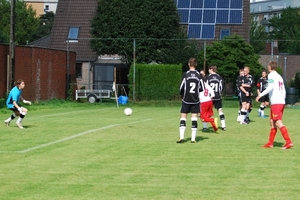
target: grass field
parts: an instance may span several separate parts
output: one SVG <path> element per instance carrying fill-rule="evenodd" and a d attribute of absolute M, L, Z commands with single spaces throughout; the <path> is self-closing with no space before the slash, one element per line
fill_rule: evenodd
<path fill-rule="evenodd" d="M 90 104 L 86 103 L 79 106 L 66 105 L 54 106 L 40 106 L 32 105 L 29 109 L 29 113 L 23 121 L 24 130 L 18 129 L 14 122 L 8 128 L 3 123 L 0 127 L 0 199 L 44 200 L 53 199 L 179 199 L 299 199 L 300 178 L 299 138 L 299 109 L 286 108 L 284 120 L 294 144 L 294 149 L 280 150 L 284 142 L 279 131 L 275 140 L 275 146 L 272 150 L 259 147 L 268 141 L 269 126 L 268 119 L 257 118 L 255 107 L 250 117 L 253 122 L 248 125 L 241 125 L 236 122 L 237 108 L 224 108 L 227 125 L 227 131 L 222 131 L 218 134 L 201 131 L 202 126 L 200 122 L 197 134 L 197 143 L 193 144 L 189 142 L 191 121 L 187 121 L 186 142 L 182 144 L 175 144 L 178 138 L 179 114 L 179 106 L 162 107 L 129 105 L 133 109 L 133 113 L 130 117 L 123 114 L 124 106 L 118 108 L 113 104 Z M 0 119 L 5 120 L 11 113 L 7 111 L 1 111 Z"/>

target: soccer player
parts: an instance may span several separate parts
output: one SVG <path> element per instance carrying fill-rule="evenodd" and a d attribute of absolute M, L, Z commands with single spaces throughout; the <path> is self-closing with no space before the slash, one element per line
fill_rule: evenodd
<path fill-rule="evenodd" d="M 204 83 L 204 89 L 201 93 L 200 91 L 200 118 L 203 123 L 203 130 L 206 130 L 207 128 L 207 122 L 210 122 L 215 132 L 216 134 L 218 130 L 218 128 L 217 118 L 212 118 L 213 114 L 213 103 L 211 98 L 215 97 L 214 96 L 214 92 L 210 86 L 205 82 Z"/>
<path fill-rule="evenodd" d="M 266 89 L 268 84 L 267 74 L 266 70 L 263 70 L 262 73 L 262 75 L 258 81 L 256 87 L 257 85 L 257 93 L 258 95 Z M 265 117 L 264 113 L 264 109 L 269 105 L 269 99 L 268 95 L 266 95 L 262 97 L 258 100 L 261 102 L 259 110 L 257 111 L 259 116 L 263 118 Z"/>
<path fill-rule="evenodd" d="M 238 113 L 237 121 L 240 122 L 240 118 L 242 106 L 241 97 L 240 85 L 241 85 L 244 74 L 244 69 L 242 68 L 243 69 L 239 69 L 239 75 L 236 80 L 236 89 L 239 102 L 240 105 Z"/>
<path fill-rule="evenodd" d="M 209 74 L 207 77 L 207 81 L 210 86 L 214 91 L 215 96 L 212 99 L 215 109 L 217 109 L 220 119 L 221 124 L 221 128 L 224 132 L 226 129 L 225 116 L 222 110 L 222 100 L 221 96 L 224 86 L 224 82 L 222 77 L 218 74 L 217 73 L 217 66 L 213 65 L 212 64 L 209 68 Z"/>
<path fill-rule="evenodd" d="M 21 96 L 22 92 L 22 91 L 25 87 L 25 83 L 22 79 L 18 79 L 15 85 L 10 92 L 6 101 L 7 108 L 13 111 L 13 113 L 8 119 L 4 120 L 4 123 L 8 126 L 9 126 L 11 121 L 17 116 L 19 116 L 18 120 L 16 122 L 17 126 L 21 129 L 23 129 L 23 127 L 21 123 L 28 111 L 26 108 L 19 105 L 19 100 L 20 98 L 23 102 L 24 103 L 31 105 L 31 102 L 26 100 Z"/>
<path fill-rule="evenodd" d="M 284 110 L 286 93 L 284 82 L 281 76 L 276 72 L 277 66 L 277 62 L 273 61 L 270 61 L 268 65 L 268 72 L 269 70 L 268 79 L 268 85 L 266 89 L 256 97 L 256 101 L 259 102 L 259 99 L 264 96 L 268 94 L 269 94 L 270 104 L 271 104 L 270 109 L 270 121 L 271 129 L 269 135 L 269 142 L 262 146 L 264 148 L 273 148 L 273 143 L 277 132 L 278 127 L 285 141 L 285 145 L 281 148 L 284 149 L 288 149 L 293 147 L 293 145 L 288 133 L 288 131 L 285 125 L 283 124 L 282 119 L 283 114 Z"/>
<path fill-rule="evenodd" d="M 247 124 L 250 122 L 249 115 L 251 111 L 252 102 L 251 101 L 252 93 L 252 89 L 255 83 L 253 76 L 249 74 L 250 72 L 250 68 L 247 66 L 245 66 L 244 69 L 244 75 L 240 83 L 241 97 L 242 106 L 240 118 L 240 124 Z"/>
<path fill-rule="evenodd" d="M 195 58 L 190 58 L 188 62 L 189 69 L 190 70 L 183 74 L 182 80 L 180 86 L 180 93 L 182 97 L 182 102 L 180 118 L 179 134 L 179 138 L 177 142 L 178 143 L 183 143 L 184 141 L 184 137 L 186 126 L 186 122 L 187 114 L 191 112 L 191 119 L 192 123 L 191 128 L 192 133 L 191 136 L 191 143 L 195 143 L 196 141 L 196 134 L 198 126 L 198 122 L 197 121 L 200 108 L 199 104 L 200 102 L 199 93 L 204 90 L 202 89 L 204 88 L 203 83 L 203 78 L 201 74 L 196 70 L 197 64 L 197 62 Z"/>

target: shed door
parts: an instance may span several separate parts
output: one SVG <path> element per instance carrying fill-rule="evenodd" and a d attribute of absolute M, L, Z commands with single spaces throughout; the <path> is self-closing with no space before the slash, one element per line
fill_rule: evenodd
<path fill-rule="evenodd" d="M 113 83 L 114 79 L 114 66 L 95 66 L 94 69 L 94 80 L 93 89 L 106 89 L 111 90 L 112 88 Z"/>

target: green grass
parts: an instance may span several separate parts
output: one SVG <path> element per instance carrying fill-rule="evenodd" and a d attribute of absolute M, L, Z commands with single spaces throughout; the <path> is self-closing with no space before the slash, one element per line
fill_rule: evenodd
<path fill-rule="evenodd" d="M 236 122 L 237 108 L 224 108 L 227 124 L 227 131 L 217 134 L 199 131 L 202 126 L 200 122 L 196 145 L 189 142 L 181 144 L 176 144 L 179 135 L 178 131 L 179 121 L 179 106 L 160 106 L 128 105 L 134 110 L 131 116 L 123 115 L 124 105 L 117 109 L 114 103 L 106 102 L 102 104 L 74 103 L 55 102 L 49 105 L 45 103 L 29 106 L 29 112 L 23 122 L 25 129 L 21 130 L 16 127 L 14 121 L 10 127 L 0 126 L 0 199 L 41 200 L 46 199 L 143 199 L 298 199 L 300 183 L 299 135 L 298 122 L 299 109 L 287 108 L 285 112 L 284 120 L 294 144 L 294 148 L 289 150 L 280 150 L 284 142 L 279 131 L 276 137 L 275 147 L 271 149 L 260 148 L 268 139 L 269 128 L 268 119 L 257 118 L 255 107 L 250 117 L 254 121 L 248 125 L 241 125 Z M 5 120 L 11 113 L 2 109 L 0 113 L 0 119 Z M 190 120 L 188 120 L 185 138 L 190 140 Z M 224 105 L 236 105 L 232 101 Z"/>

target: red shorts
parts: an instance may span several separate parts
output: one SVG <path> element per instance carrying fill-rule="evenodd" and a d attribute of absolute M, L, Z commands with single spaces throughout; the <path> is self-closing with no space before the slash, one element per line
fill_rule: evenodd
<path fill-rule="evenodd" d="M 273 104 L 275 105 L 271 105 L 270 108 L 271 108 L 270 111 L 270 119 L 275 120 L 273 121 L 281 120 L 282 120 L 282 119 L 284 108 L 285 105 L 283 104 Z"/>
<path fill-rule="evenodd" d="M 204 102 L 200 103 L 200 117 L 203 121 L 203 119 L 211 118 L 213 115 L 213 102 L 211 101 L 206 101 L 208 102 Z"/>

